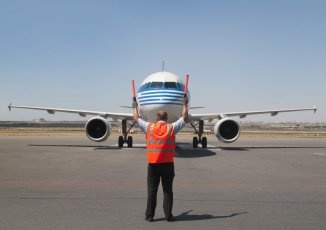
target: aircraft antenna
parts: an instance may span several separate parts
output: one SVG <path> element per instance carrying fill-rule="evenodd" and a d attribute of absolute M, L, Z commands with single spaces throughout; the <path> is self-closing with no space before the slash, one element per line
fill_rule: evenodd
<path fill-rule="evenodd" d="M 164 66 L 165 68 L 164 64 L 165 64 L 163 59 L 162 64 L 162 72 L 164 72 Z"/>

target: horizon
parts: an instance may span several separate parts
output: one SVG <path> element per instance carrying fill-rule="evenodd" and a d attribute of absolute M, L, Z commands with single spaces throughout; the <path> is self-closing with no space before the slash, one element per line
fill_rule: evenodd
<path fill-rule="evenodd" d="M 237 119 L 238 122 L 242 124 L 249 123 L 247 124 L 254 123 L 275 124 L 280 124 L 284 123 L 293 124 L 326 124 L 326 122 L 314 121 L 294 121 L 296 120 L 290 121 L 276 121 L 270 120 L 272 121 L 256 120 L 251 120 L 241 119 Z M 73 122 L 86 122 L 89 120 L 86 118 L 78 120 L 49 120 L 42 118 L 34 118 L 36 119 L 26 120 L 0 120 L 0 123 L 9 122 L 17 123 L 22 122 L 38 122 L 40 123 L 45 122 L 43 123 L 50 122 L 48 123 L 54 122 L 52 123 L 59 122 L 68 122 L 66 123 Z M 110 118 L 108 119 L 111 120 L 112 123 L 119 123 L 122 121 L 115 121 Z M 213 122 L 206 121 L 205 119 L 205 124 L 210 124 Z"/>

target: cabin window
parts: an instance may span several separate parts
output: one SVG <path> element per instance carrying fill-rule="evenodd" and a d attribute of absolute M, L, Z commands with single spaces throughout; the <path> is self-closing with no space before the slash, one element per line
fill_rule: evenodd
<path fill-rule="evenodd" d="M 163 88 L 163 82 L 152 82 L 151 84 L 151 88 Z"/>
<path fill-rule="evenodd" d="M 165 82 L 164 84 L 165 88 L 176 88 L 176 83 L 174 82 Z"/>

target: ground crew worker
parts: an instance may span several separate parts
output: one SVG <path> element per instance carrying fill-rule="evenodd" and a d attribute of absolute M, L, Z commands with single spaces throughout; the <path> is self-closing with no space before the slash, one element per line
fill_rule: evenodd
<path fill-rule="evenodd" d="M 188 102 L 186 96 L 183 103 L 182 116 L 175 122 L 171 124 L 167 124 L 168 114 L 164 111 L 157 112 L 156 123 L 150 123 L 139 118 L 138 105 L 136 101 L 133 102 L 133 113 L 135 122 L 137 122 L 139 127 L 146 133 L 148 167 L 147 182 L 148 192 L 147 207 L 145 215 L 145 220 L 152 222 L 154 217 L 157 199 L 157 193 L 160 181 L 161 178 L 164 196 L 163 205 L 164 212 L 167 222 L 176 221 L 172 213 L 173 201 L 173 180 L 175 175 L 174 170 L 175 140 L 175 134 L 185 126 L 188 115 L 188 110 L 187 106 Z"/>

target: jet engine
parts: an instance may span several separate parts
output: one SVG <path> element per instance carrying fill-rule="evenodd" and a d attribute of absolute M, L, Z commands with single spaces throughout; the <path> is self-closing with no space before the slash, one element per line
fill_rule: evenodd
<path fill-rule="evenodd" d="M 216 123 L 214 129 L 214 134 L 219 140 L 220 141 L 224 143 L 231 143 L 237 140 L 240 134 L 240 127 L 238 123 L 234 120 L 230 118 L 223 118 Z"/>
<path fill-rule="evenodd" d="M 109 136 L 110 136 L 111 132 L 111 126 L 110 122 L 106 119 L 102 117 L 98 116 L 96 116 L 87 121 L 86 125 L 85 126 L 86 134 L 89 139 L 93 141 L 100 142 L 106 141 Z"/>

